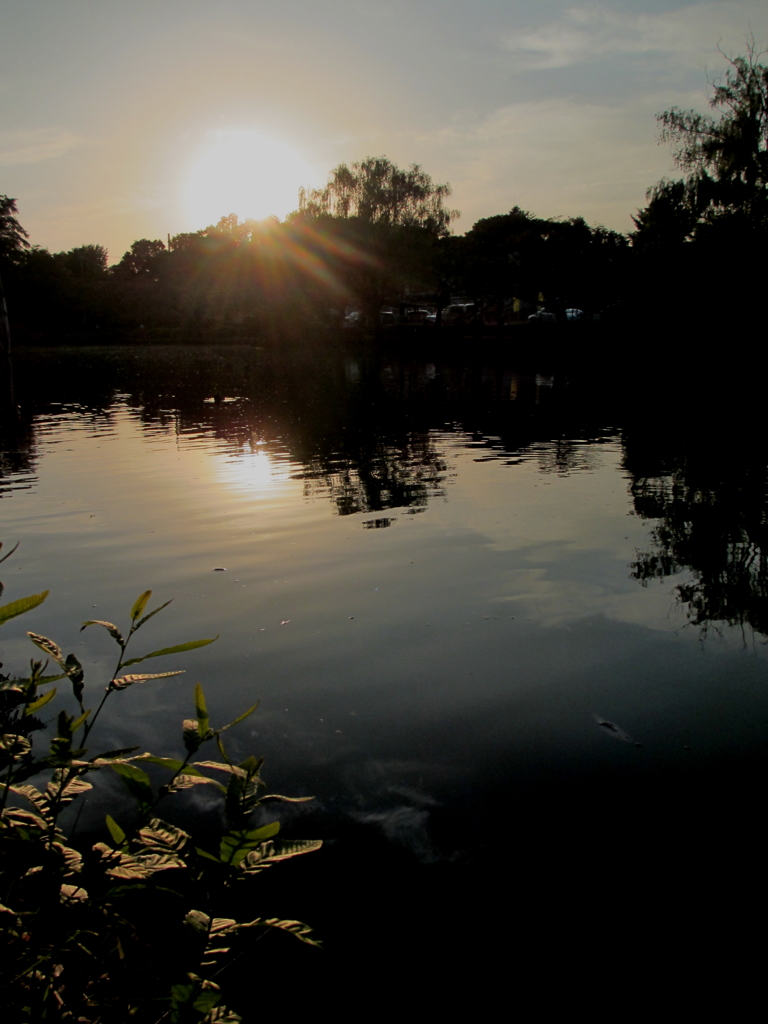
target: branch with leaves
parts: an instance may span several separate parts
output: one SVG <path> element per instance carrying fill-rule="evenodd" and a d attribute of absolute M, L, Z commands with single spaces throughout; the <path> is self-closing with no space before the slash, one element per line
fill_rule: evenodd
<path fill-rule="evenodd" d="M 188 652 L 212 643 L 218 638 L 194 640 L 126 659 L 127 648 L 135 633 L 171 602 L 144 614 L 152 592 L 146 590 L 133 605 L 126 634 L 106 620 L 87 620 L 81 626 L 102 625 L 120 649 L 115 668 L 93 716 L 85 706 L 86 684 L 82 664 L 47 637 L 29 632 L 30 639 L 48 660 L 32 660 L 28 676 L 0 678 L 0 934 L 3 942 L 4 1006 L 19 1019 L 77 1020 L 99 1024 L 113 1021 L 225 1022 L 241 1019 L 224 1005 L 220 987 L 214 980 L 237 945 L 255 932 L 272 929 L 287 932 L 308 945 L 318 945 L 306 924 L 265 916 L 242 921 L 230 915 L 248 904 L 253 877 L 272 865 L 318 849 L 320 841 L 277 840 L 280 822 L 258 820 L 265 805 L 276 802 L 298 803 L 313 799 L 268 793 L 260 774 L 263 760 L 252 757 L 235 764 L 224 746 L 223 734 L 255 712 L 257 703 L 227 725 L 212 726 L 202 686 L 194 687 L 195 717 L 182 722 L 183 759 L 136 753 L 138 746 L 90 755 L 86 745 L 106 700 L 134 685 L 182 674 L 183 670 L 126 674 L 123 670 L 151 658 Z M 106 815 L 105 840 L 81 849 L 60 819 L 66 808 L 93 788 L 87 776 L 107 768 L 119 777 L 133 803 Z M 158 808 L 174 795 L 200 785 L 220 794 L 225 825 L 213 849 L 162 818 Z M 47 723 L 38 714 L 59 696 L 53 682 L 68 679 L 78 712 L 62 709 Z M 42 605 L 48 591 L 0 606 L 0 624 Z M 221 760 L 194 760 L 205 743 L 215 742 Z M 37 755 L 35 740 L 49 729 L 53 732 L 46 753 Z M 158 786 L 152 780 L 159 770 L 168 774 Z M 59 671 L 45 674 L 52 661 Z"/>

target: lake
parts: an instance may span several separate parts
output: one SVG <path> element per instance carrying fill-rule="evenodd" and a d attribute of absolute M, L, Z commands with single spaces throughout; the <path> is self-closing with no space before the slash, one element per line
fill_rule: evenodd
<path fill-rule="evenodd" d="M 286 836 L 326 838 L 326 849 L 270 884 L 292 913 L 339 937 L 363 911 L 390 943 L 396 916 L 417 904 L 443 924 L 447 891 L 490 918 L 520 906 L 546 877 L 546 906 L 578 895 L 582 915 L 598 885 L 626 907 L 668 865 L 705 850 L 714 824 L 746 843 L 742 813 L 764 768 L 768 712 L 766 528 L 766 462 L 761 430 L 737 381 L 726 404 L 723 381 L 651 380 L 650 369 L 618 381 L 607 372 L 569 373 L 497 350 L 469 358 L 354 352 L 282 352 L 245 347 L 28 349 L 15 356 L 23 423 L 6 441 L 0 469 L 1 540 L 20 549 L 2 568 L 7 600 L 51 588 L 45 605 L 5 627 L 3 662 L 19 667 L 34 653 L 23 630 L 41 632 L 77 654 L 96 693 L 111 678 L 113 642 L 95 626 L 79 634 L 80 621 L 99 617 L 124 625 L 135 597 L 149 587 L 156 602 L 174 602 L 137 637 L 135 654 L 202 637 L 220 636 L 209 648 L 151 663 L 158 671 L 184 667 L 186 675 L 138 686 L 110 698 L 100 724 L 102 749 L 137 743 L 161 756 L 180 751 L 180 720 L 193 714 L 192 684 L 202 682 L 214 723 L 228 720 L 259 699 L 258 713 L 229 734 L 232 755 L 263 754 L 270 789 L 317 799 L 285 814 Z M 195 790 L 186 807 L 205 817 L 211 802 Z M 104 818 L 97 793 L 88 804 L 91 826 Z M 647 875 L 639 890 L 627 884 L 641 862 Z M 333 898 L 317 893 L 332 878 Z"/>

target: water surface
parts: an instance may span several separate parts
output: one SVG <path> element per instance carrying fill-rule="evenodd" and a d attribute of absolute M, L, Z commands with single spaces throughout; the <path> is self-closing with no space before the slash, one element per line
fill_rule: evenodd
<path fill-rule="evenodd" d="M 611 382 L 570 379 L 551 367 L 520 367 L 506 354 L 466 361 L 341 354 L 271 353 L 248 348 L 35 351 L 21 354 L 17 369 L 25 425 L 6 441 L 0 496 L 3 541 L 21 546 L 3 569 L 8 599 L 50 588 L 49 600 L 22 623 L 76 652 L 96 689 L 110 679 L 113 655 L 106 633 L 77 628 L 86 617 L 124 622 L 132 601 L 146 587 L 173 605 L 146 628 L 136 646 L 145 650 L 220 633 L 216 645 L 163 663 L 188 674 L 125 691 L 107 705 L 101 732 L 104 748 L 137 742 L 161 755 L 179 751 L 179 721 L 190 714 L 193 682 L 203 682 L 215 723 L 260 700 L 258 715 L 230 734 L 233 755 L 264 754 L 270 787 L 318 799 L 287 823 L 292 835 L 315 834 L 350 845 L 368 840 L 424 865 L 473 863 L 508 841 L 511 812 L 552 798 L 578 803 L 581 785 L 608 786 L 613 801 L 648 780 L 691 780 L 762 757 L 768 721 L 764 558 L 765 458 L 681 423 L 614 389 Z M 22 628 L 6 627 L 3 661 L 18 665 L 31 655 Z"/>

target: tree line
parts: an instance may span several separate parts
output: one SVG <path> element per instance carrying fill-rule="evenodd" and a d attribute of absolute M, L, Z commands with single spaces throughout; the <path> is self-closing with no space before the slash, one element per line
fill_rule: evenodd
<path fill-rule="evenodd" d="M 30 243 L 12 198 L 0 195 L 0 273 L 5 281 L 13 329 L 23 338 L 34 339 L 149 329 L 168 337 L 210 332 L 284 336 L 287 330 L 340 326 L 351 307 L 359 311 L 361 324 L 380 325 L 382 309 L 430 304 L 438 326 L 452 300 L 461 297 L 473 323 L 504 325 L 544 307 L 561 317 L 570 306 L 622 320 L 687 317 L 755 308 L 765 267 L 765 244 L 768 227 L 768 69 L 753 45 L 746 54 L 729 60 L 723 79 L 712 83 L 711 115 L 673 108 L 658 115 L 662 141 L 671 144 L 680 179 L 664 179 L 648 189 L 647 205 L 634 216 L 635 230 L 626 234 L 587 224 L 583 218 L 541 218 L 516 206 L 510 212 L 478 220 L 464 235 L 450 233 L 458 212 L 449 208 L 450 185 L 437 183 L 417 164 L 404 171 L 382 156 L 335 168 L 323 188 L 300 191 L 298 209 L 284 220 L 240 221 L 234 213 L 204 229 L 159 240 L 140 239 L 110 268 L 105 248 L 93 243 L 55 254 Z"/>

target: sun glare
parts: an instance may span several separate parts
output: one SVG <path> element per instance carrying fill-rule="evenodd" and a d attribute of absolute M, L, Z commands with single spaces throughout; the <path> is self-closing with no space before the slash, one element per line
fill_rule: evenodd
<path fill-rule="evenodd" d="M 298 207 L 298 189 L 313 180 L 313 169 L 301 154 L 284 143 L 253 130 L 228 130 L 213 133 L 210 142 L 201 152 L 191 167 L 184 186 L 183 198 L 186 211 L 195 228 L 205 227 L 234 212 L 242 219 L 262 219 L 274 215 L 281 218 Z"/>
<path fill-rule="evenodd" d="M 226 484 L 240 490 L 259 490 L 272 489 L 276 486 L 283 484 L 290 479 L 290 470 L 281 459 L 275 458 L 265 451 L 259 449 L 235 458 L 229 458 L 220 462 L 217 467 L 219 478 Z"/>

